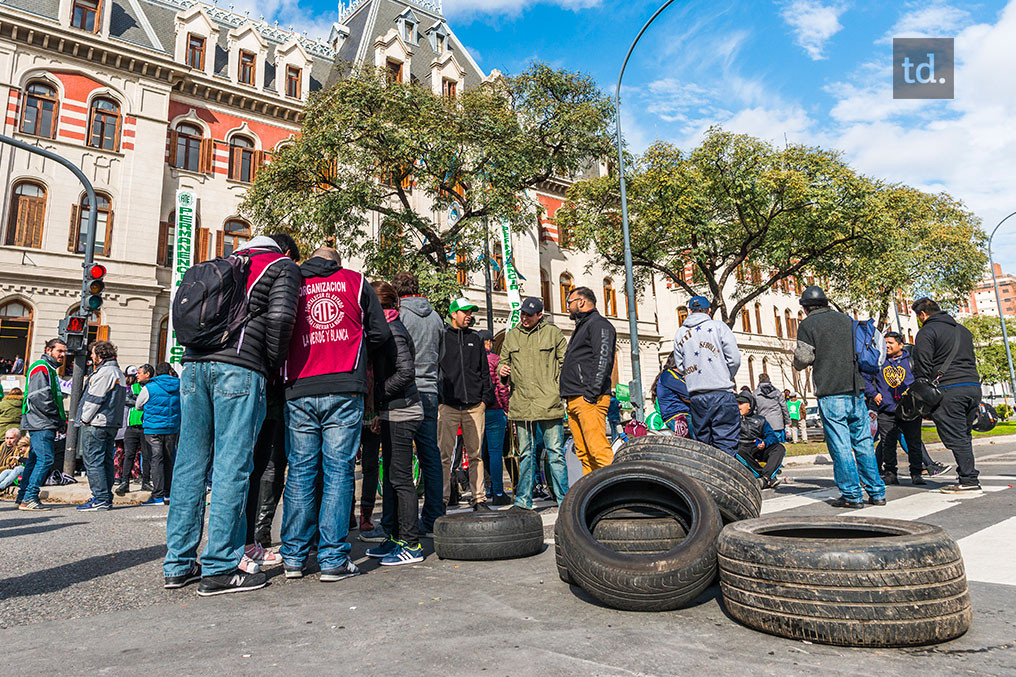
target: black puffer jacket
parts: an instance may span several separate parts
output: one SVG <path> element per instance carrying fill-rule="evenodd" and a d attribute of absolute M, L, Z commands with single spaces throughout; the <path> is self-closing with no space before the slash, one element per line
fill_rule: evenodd
<path fill-rule="evenodd" d="M 374 372 L 375 382 L 374 393 L 378 411 L 388 411 L 406 408 L 422 402 L 416 384 L 415 359 L 415 347 L 409 332 L 400 319 L 395 319 L 388 323 L 392 335 L 390 339 L 384 343 L 374 360 Z"/>
<path fill-rule="evenodd" d="M 281 365 L 287 354 L 295 317 L 301 278 L 298 266 L 290 259 L 283 257 L 267 267 L 251 289 L 249 296 L 249 310 L 256 316 L 247 323 L 243 331 L 233 338 L 226 348 L 206 353 L 200 353 L 190 348 L 185 351 L 182 362 L 221 362 L 243 367 L 259 372 L 266 376 Z M 280 248 L 268 237 L 255 237 L 246 248 L 253 257 L 279 254 Z"/>
<path fill-rule="evenodd" d="M 979 384 L 980 380 L 977 370 L 972 334 L 966 327 L 957 323 L 955 319 L 945 312 L 940 312 L 929 316 L 915 338 L 914 350 L 910 360 L 915 377 L 933 379 L 938 375 L 938 370 L 943 367 L 956 340 L 960 341 L 951 365 L 941 377 L 939 385 L 970 384 Z"/>

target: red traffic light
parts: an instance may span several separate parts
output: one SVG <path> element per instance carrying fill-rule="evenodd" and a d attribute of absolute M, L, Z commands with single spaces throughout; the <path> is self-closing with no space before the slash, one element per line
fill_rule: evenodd
<path fill-rule="evenodd" d="M 99 264 L 94 264 L 89 267 L 89 275 L 91 278 L 96 279 L 103 277 L 107 272 L 105 267 Z"/>
<path fill-rule="evenodd" d="M 67 331 L 75 333 L 84 333 L 86 326 L 86 322 L 85 318 L 74 316 L 67 317 Z"/>

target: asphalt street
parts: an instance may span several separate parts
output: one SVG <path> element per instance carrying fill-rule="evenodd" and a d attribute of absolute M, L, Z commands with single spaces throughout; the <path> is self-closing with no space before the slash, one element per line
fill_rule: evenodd
<path fill-rule="evenodd" d="M 909 486 L 889 487 L 889 506 L 865 509 L 864 514 L 920 520 L 946 527 L 964 551 L 974 610 L 973 628 L 963 637 L 939 646 L 897 650 L 846 649 L 775 638 L 741 627 L 725 614 L 715 585 L 691 608 L 665 613 L 645 614 L 608 610 L 557 578 L 551 533 L 557 511 L 548 504 L 541 507 L 548 546 L 538 557 L 503 562 L 454 562 L 431 555 L 420 565 L 383 568 L 363 557 L 364 544 L 355 543 L 353 553 L 366 575 L 325 585 L 314 576 L 288 582 L 275 567 L 269 587 L 250 593 L 199 599 L 194 586 L 169 592 L 161 588 L 166 508 L 134 506 L 103 513 L 78 513 L 68 505 L 40 515 L 16 511 L 11 502 L 0 502 L 0 633 L 7 666 L 21 674 L 263 674 L 279 672 L 314 674 L 615 675 L 638 674 L 786 675 L 821 674 L 1016 675 L 1016 441 L 975 447 L 986 493 L 957 499 L 933 490 L 946 482 L 932 482 L 927 490 Z M 765 514 L 837 515 L 822 499 L 834 494 L 830 465 L 788 469 L 789 482 L 765 495 Z M 935 459 L 949 462 L 948 453 L 938 452 Z"/>

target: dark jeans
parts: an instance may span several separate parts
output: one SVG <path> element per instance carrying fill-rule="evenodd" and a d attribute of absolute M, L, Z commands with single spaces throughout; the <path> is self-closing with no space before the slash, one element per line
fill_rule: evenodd
<path fill-rule="evenodd" d="M 370 431 L 369 427 L 364 427 L 361 438 L 361 469 L 362 473 L 360 511 L 361 521 L 370 521 L 375 507 L 379 474 L 379 463 L 381 450 L 382 438 L 380 433 L 376 434 Z"/>
<path fill-rule="evenodd" d="M 38 430 L 29 432 L 31 446 L 29 455 L 22 474 L 22 480 L 16 500 L 20 503 L 38 499 L 40 487 L 45 480 L 54 464 L 54 443 L 56 430 Z"/>
<path fill-rule="evenodd" d="M 175 459 L 175 455 L 177 440 L 177 434 L 163 434 L 151 435 L 145 434 L 145 442 L 150 449 L 151 457 L 151 477 L 153 485 L 152 498 L 164 498 L 170 496 L 173 466 Z"/>
<path fill-rule="evenodd" d="M 141 425 L 138 426 L 130 426 L 126 429 L 124 437 L 124 460 L 121 472 L 120 483 L 128 483 L 139 451 L 140 451 L 142 459 L 141 469 L 142 473 L 142 482 L 148 485 L 151 481 L 152 450 Z"/>
<path fill-rule="evenodd" d="M 960 485 L 979 485 L 978 473 L 976 469 L 972 449 L 972 426 L 976 418 L 977 407 L 981 399 L 981 386 L 941 387 L 943 398 L 939 406 L 933 411 L 931 416 L 936 425 L 939 436 L 944 445 L 953 453 L 957 466 L 957 473 Z"/>
<path fill-rule="evenodd" d="M 247 501 L 245 510 L 246 516 L 245 544 L 249 545 L 255 542 L 255 533 L 260 510 L 260 493 L 264 474 L 277 448 L 285 449 L 285 427 L 283 421 L 266 418 L 263 422 L 253 449 L 253 469 L 249 480 Z"/>
<path fill-rule="evenodd" d="M 422 421 L 405 421 L 397 422 L 381 421 L 381 446 L 384 469 L 382 492 L 382 528 L 395 539 L 402 541 L 413 548 L 419 543 L 418 526 L 418 502 L 412 474 L 413 439 Z"/>
<path fill-rule="evenodd" d="M 691 416 L 695 439 L 719 449 L 733 456 L 737 454 L 741 422 L 740 413 L 735 394 L 729 391 L 711 391 L 691 394 L 690 401 Z"/>
<path fill-rule="evenodd" d="M 259 491 L 259 507 L 255 532 L 255 539 L 263 543 L 271 540 L 272 525 L 283 493 L 287 465 L 285 443 L 285 426 L 280 426 L 278 430 L 282 438 L 282 442 L 278 444 L 273 443 L 271 457 L 261 476 Z"/>
<path fill-rule="evenodd" d="M 417 428 L 414 437 L 421 476 L 424 486 L 424 502 L 421 513 L 420 530 L 425 533 L 433 531 L 434 520 L 445 514 L 446 507 L 443 496 L 444 475 L 437 436 L 438 399 L 436 394 L 420 393 L 424 412 L 424 419 Z"/>
<path fill-rule="evenodd" d="M 780 468 L 785 455 L 785 447 L 779 443 L 767 446 L 763 449 L 754 448 L 740 450 L 737 455 L 737 459 L 750 469 L 758 477 L 765 477 L 771 480 Z M 759 461 L 765 461 L 765 467 L 760 465 Z"/>
<path fill-rule="evenodd" d="M 921 420 L 904 421 L 896 414 L 884 412 L 880 412 L 878 416 L 878 429 L 879 443 L 877 451 L 877 460 L 881 469 L 894 474 L 898 473 L 897 450 L 897 443 L 901 436 L 906 440 L 906 450 L 909 462 L 909 471 L 912 476 L 921 474 L 923 470 L 922 446 L 921 437 Z"/>
<path fill-rule="evenodd" d="M 115 438 L 118 427 L 102 427 L 85 425 L 81 427 L 82 447 L 83 458 L 91 492 L 93 498 L 112 503 L 112 488 L 114 480 L 114 467 Z"/>

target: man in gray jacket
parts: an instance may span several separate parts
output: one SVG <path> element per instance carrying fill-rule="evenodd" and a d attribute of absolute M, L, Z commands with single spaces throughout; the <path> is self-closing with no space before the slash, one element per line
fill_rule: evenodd
<path fill-rule="evenodd" d="M 420 295 L 418 279 L 411 273 L 405 272 L 396 275 L 392 283 L 400 298 L 400 318 L 413 340 L 416 352 L 415 356 L 416 384 L 424 410 L 424 420 L 417 429 L 414 438 L 421 476 L 424 486 L 424 500 L 419 528 L 420 534 L 432 538 L 434 521 L 446 513 L 443 497 L 443 474 L 437 436 L 438 394 L 438 364 L 443 351 L 444 333 L 444 323 L 433 309 L 425 296 Z"/>
<path fill-rule="evenodd" d="M 740 411 L 733 389 L 735 376 L 740 368 L 741 356 L 733 332 L 726 324 L 711 318 L 709 314 L 710 303 L 705 297 L 695 296 L 690 299 L 688 307 L 691 313 L 677 332 L 674 341 L 674 353 L 677 370 L 684 374 L 689 393 L 693 433 L 696 439 L 715 447 L 733 456 L 737 455 L 741 421 Z"/>
<path fill-rule="evenodd" d="M 67 418 L 64 411 L 61 391 L 58 381 L 57 370 L 64 361 L 66 346 L 62 340 L 55 338 L 46 342 L 43 356 L 29 367 L 22 409 L 21 429 L 29 432 L 31 447 L 28 459 L 22 473 L 23 478 L 16 501 L 19 510 L 32 511 L 49 510 L 38 501 L 39 489 L 54 463 L 54 444 L 56 433 L 63 428 Z"/>
<path fill-rule="evenodd" d="M 782 392 L 774 387 L 768 374 L 763 372 L 759 377 L 759 385 L 754 393 L 756 400 L 756 414 L 763 416 L 776 434 L 781 443 L 786 443 L 785 429 L 790 423 L 790 415 Z"/>
<path fill-rule="evenodd" d="M 116 433 L 122 421 L 126 395 L 126 379 L 117 362 L 117 348 L 109 341 L 97 341 L 90 346 L 93 369 L 82 396 L 77 420 L 81 426 L 82 454 L 92 496 L 90 500 L 78 506 L 77 511 L 103 511 L 112 508 L 112 492 L 114 477 L 114 450 Z"/>

